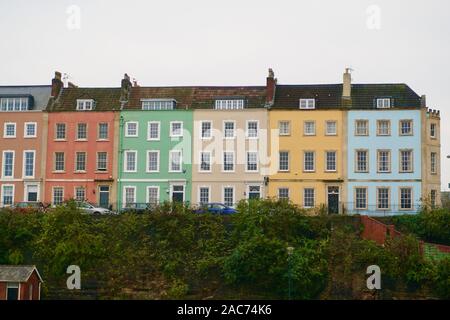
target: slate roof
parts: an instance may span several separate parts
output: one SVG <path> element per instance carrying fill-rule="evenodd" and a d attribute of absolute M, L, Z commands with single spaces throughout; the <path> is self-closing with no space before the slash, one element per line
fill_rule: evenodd
<path fill-rule="evenodd" d="M 245 108 L 262 108 L 265 106 L 266 92 L 266 86 L 229 86 L 225 87 L 207 86 L 188 86 L 184 87 L 132 87 L 129 101 L 124 110 L 141 109 L 141 99 L 174 99 L 177 101 L 176 106 L 177 109 L 214 109 L 216 99 L 245 99 Z"/>
<path fill-rule="evenodd" d="M 0 282 L 26 282 L 29 278 L 34 270 L 38 271 L 34 265 L 25 265 L 21 266 L 9 265 L 0 265 Z M 42 282 L 42 279 L 37 271 L 38 276 Z"/>
<path fill-rule="evenodd" d="M 95 107 L 93 111 L 105 111 L 120 110 L 120 98 L 121 88 L 91 88 L 69 87 L 63 89 L 59 97 L 54 102 L 49 104 L 47 111 L 76 111 L 77 99 L 93 99 L 95 102 Z M 88 110 L 83 112 L 89 112 Z"/>
<path fill-rule="evenodd" d="M 25 96 L 32 97 L 33 104 L 31 110 L 44 110 L 47 106 L 50 97 L 51 91 L 51 85 L 25 85 L 23 86 L 0 86 L 0 97 L 12 97 Z"/>
<path fill-rule="evenodd" d="M 393 104 L 394 108 L 419 108 L 421 98 L 410 87 L 405 84 L 352 84 L 351 89 L 351 104 L 347 104 L 342 101 L 342 84 L 317 84 L 313 85 L 277 85 L 275 95 L 275 102 L 272 108 L 281 109 L 299 109 L 299 99 L 304 98 L 312 98 L 316 99 L 315 103 L 316 109 L 326 109 L 347 107 L 353 109 L 374 109 L 376 98 L 384 97 L 393 99 Z"/>

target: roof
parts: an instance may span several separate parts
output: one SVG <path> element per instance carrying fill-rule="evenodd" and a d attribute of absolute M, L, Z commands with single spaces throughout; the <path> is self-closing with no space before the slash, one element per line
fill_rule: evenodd
<path fill-rule="evenodd" d="M 35 270 L 41 282 L 43 281 L 37 269 L 34 265 L 23 265 L 19 266 L 15 265 L 0 265 L 0 282 L 26 282 Z"/>
<path fill-rule="evenodd" d="M 342 84 L 314 84 L 312 85 L 277 85 L 275 95 L 275 102 L 272 108 L 287 109 L 299 109 L 299 99 L 304 98 L 312 98 L 316 99 L 315 105 L 316 109 L 321 109 L 340 108 L 345 106 L 355 109 L 371 109 L 375 108 L 375 98 L 385 97 L 393 99 L 393 106 L 396 108 L 419 108 L 421 105 L 420 101 L 421 99 L 407 84 L 351 84 L 351 103 L 348 105 L 343 103 L 342 98 Z"/>
<path fill-rule="evenodd" d="M 0 86 L 0 97 L 27 96 L 31 96 L 34 102 L 33 105 L 32 110 L 44 110 L 47 106 L 51 93 L 51 85 L 25 85 L 23 86 Z"/>
<path fill-rule="evenodd" d="M 215 105 L 214 102 L 217 99 L 245 99 L 245 108 L 262 108 L 265 106 L 266 92 L 266 86 L 226 86 L 222 87 L 216 86 L 188 86 L 184 87 L 132 87 L 131 90 L 129 102 L 124 109 L 141 109 L 141 99 L 173 99 L 177 100 L 176 109 L 186 109 L 190 108 L 197 109 L 213 109 Z"/>
<path fill-rule="evenodd" d="M 47 111 L 76 111 L 77 99 L 93 99 L 95 102 L 95 107 L 93 111 L 105 111 L 120 110 L 120 98 L 121 88 L 89 88 L 69 87 L 63 89 L 59 97 L 54 102 L 49 104 Z"/>

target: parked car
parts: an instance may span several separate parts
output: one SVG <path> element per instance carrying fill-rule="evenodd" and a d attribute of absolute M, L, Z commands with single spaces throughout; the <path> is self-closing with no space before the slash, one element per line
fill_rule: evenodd
<path fill-rule="evenodd" d="M 109 215 L 114 214 L 116 213 L 108 209 L 101 207 L 94 206 L 94 205 L 88 202 L 77 202 L 77 206 L 82 212 L 87 214 L 102 215 Z"/>
<path fill-rule="evenodd" d="M 199 213 L 210 213 L 215 214 L 226 215 L 233 214 L 237 212 L 236 209 L 233 208 L 221 203 L 210 203 L 203 205 L 194 212 Z"/>
<path fill-rule="evenodd" d="M 152 209 L 150 204 L 144 203 L 133 203 L 131 204 L 127 204 L 126 207 L 121 209 L 121 212 L 133 213 L 140 214 L 148 212 Z"/>
<path fill-rule="evenodd" d="M 12 207 L 14 209 L 37 210 L 36 211 L 44 212 L 47 208 L 42 202 L 17 202 L 19 203 L 15 203 Z"/>

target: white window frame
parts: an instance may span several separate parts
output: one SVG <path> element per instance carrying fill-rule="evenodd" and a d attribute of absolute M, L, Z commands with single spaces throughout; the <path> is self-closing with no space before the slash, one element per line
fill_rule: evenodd
<path fill-rule="evenodd" d="M 2 170 L 1 174 L 3 179 L 12 179 L 14 178 L 15 168 L 15 151 L 13 150 L 3 150 L 2 155 Z M 12 153 L 12 175 L 10 176 L 5 176 L 5 154 L 7 153 Z"/>
<path fill-rule="evenodd" d="M 208 201 L 205 203 L 211 203 L 211 186 L 207 185 L 201 185 L 199 186 L 198 187 L 198 193 L 197 202 L 200 206 L 201 202 L 201 189 L 208 189 Z"/>
<path fill-rule="evenodd" d="M 88 139 L 88 124 L 84 122 L 79 122 L 81 123 L 77 123 L 76 128 L 76 141 L 87 141 Z M 86 130 L 85 131 L 85 138 L 79 138 L 80 126 L 80 125 L 84 125 Z"/>
<path fill-rule="evenodd" d="M 64 203 L 65 191 L 65 190 L 64 186 L 53 186 L 52 189 L 52 206 L 55 206 L 54 195 L 55 188 L 56 189 L 62 189 L 62 200 L 60 204 L 55 204 L 58 205 L 59 205 L 63 203 Z"/>
<path fill-rule="evenodd" d="M 36 171 L 36 150 L 24 150 L 23 152 L 22 177 L 28 179 L 32 179 L 35 177 Z M 26 175 L 26 153 L 33 153 L 33 175 L 29 176 Z"/>
<path fill-rule="evenodd" d="M 376 209 L 379 211 L 389 211 L 391 208 L 391 191 L 390 187 L 386 186 L 377 186 L 376 191 Z M 380 189 L 387 189 L 387 208 L 384 208 L 380 207 Z"/>
<path fill-rule="evenodd" d="M 325 135 L 328 136 L 337 136 L 338 126 L 338 122 L 335 120 L 329 120 L 325 121 Z M 329 132 L 328 129 L 329 129 L 328 125 L 332 123 L 334 123 L 334 127 L 335 131 L 333 132 Z"/>
<path fill-rule="evenodd" d="M 208 140 L 212 139 L 213 123 L 211 120 L 202 120 L 204 121 L 200 121 L 200 131 L 199 129 L 200 134 L 200 138 L 203 140 Z M 209 136 L 203 136 L 203 124 L 209 124 L 210 126 L 209 132 Z"/>
<path fill-rule="evenodd" d="M 313 208 L 315 207 L 316 199 L 316 195 L 315 188 L 311 187 L 307 187 L 303 188 L 303 207 L 306 208 Z M 308 190 L 312 190 L 313 192 L 313 199 L 312 197 L 313 202 L 312 206 L 308 205 L 306 205 L 306 200 L 305 202 L 306 196 L 306 191 Z"/>
<path fill-rule="evenodd" d="M 223 151 L 222 154 L 222 172 L 227 173 L 231 173 L 235 172 L 236 168 L 236 166 L 235 151 L 233 150 L 229 151 Z M 233 162 L 232 161 L 233 166 L 233 170 L 225 170 L 225 155 L 226 153 L 230 153 L 232 154 L 232 158 Z"/>
<path fill-rule="evenodd" d="M 236 202 L 236 196 L 235 198 L 236 190 L 235 186 L 229 185 L 225 185 L 223 186 L 222 187 L 222 198 L 223 204 L 230 207 L 234 207 Z M 231 188 L 233 192 L 232 194 L 233 200 L 232 198 L 233 202 L 232 205 L 227 205 L 225 199 L 225 189 L 228 189 L 226 188 Z"/>
<path fill-rule="evenodd" d="M 244 105 L 245 105 L 244 99 L 216 99 L 215 102 L 215 109 L 218 110 L 239 110 L 244 109 Z"/>
<path fill-rule="evenodd" d="M 306 110 L 310 110 L 315 109 L 315 99 L 313 98 L 303 98 L 299 99 L 299 109 Z M 301 105 L 305 104 L 304 105 L 304 106 Z"/>
<path fill-rule="evenodd" d="M 236 137 L 236 121 L 234 120 L 224 120 L 222 125 L 223 127 L 223 139 L 235 139 Z M 226 136 L 226 123 L 233 123 L 233 135 L 231 136 Z"/>
<path fill-rule="evenodd" d="M 37 198 L 36 202 L 39 202 L 40 200 L 40 184 L 38 183 L 25 183 L 24 186 L 24 197 L 23 197 L 25 202 L 32 202 L 29 200 L 29 196 L 28 187 L 32 186 L 36 186 L 37 188 Z"/>
<path fill-rule="evenodd" d="M 24 125 L 24 138 L 36 138 L 37 136 L 37 122 L 25 122 Z M 30 125 L 34 125 L 34 135 L 28 135 L 27 132 L 28 131 L 27 128 Z"/>
<path fill-rule="evenodd" d="M 96 153 L 96 170 L 97 172 L 101 172 L 103 173 L 108 172 L 108 152 L 106 151 L 99 151 L 97 152 Z M 98 165 L 99 161 L 99 154 L 101 153 L 106 153 L 106 162 L 105 170 L 101 169 Z"/>
<path fill-rule="evenodd" d="M 258 187 L 259 189 L 259 199 L 263 199 L 263 186 L 260 184 L 248 184 L 246 187 L 246 199 L 250 199 L 250 188 L 253 187 Z"/>
<path fill-rule="evenodd" d="M 337 172 L 338 156 L 338 154 L 336 150 L 326 150 L 325 153 L 325 172 Z M 335 169 L 333 170 L 328 169 L 328 153 L 334 153 L 334 165 Z"/>
<path fill-rule="evenodd" d="M 160 141 L 161 133 L 161 122 L 159 121 L 148 121 L 147 126 L 147 141 Z M 158 131 L 157 136 L 156 138 L 152 138 L 151 135 L 151 125 L 154 125 L 155 123 L 158 127 Z"/>
<path fill-rule="evenodd" d="M 391 157 L 392 159 L 392 151 L 389 149 L 378 149 L 377 152 L 377 173 L 389 173 L 391 172 L 392 164 Z M 388 170 L 380 170 L 380 154 L 383 152 L 387 152 L 388 154 Z"/>
<path fill-rule="evenodd" d="M 281 172 L 289 172 L 290 170 L 290 152 L 285 150 L 280 150 L 278 153 L 278 171 Z M 280 153 L 283 153 L 287 153 L 287 169 L 281 169 L 281 160 Z"/>
<path fill-rule="evenodd" d="M 176 101 L 175 99 L 141 99 L 141 109 L 144 111 L 148 111 L 167 110 L 171 110 L 175 109 Z M 144 105 L 148 103 L 148 106 Z"/>
<path fill-rule="evenodd" d="M 367 210 L 368 208 L 368 204 L 369 198 L 368 200 L 369 195 L 368 191 L 368 187 L 364 186 L 355 186 L 354 189 L 354 209 L 357 210 Z M 365 200 L 364 207 L 358 207 L 357 194 L 357 189 L 364 189 L 365 193 Z"/>
<path fill-rule="evenodd" d="M 2 207 L 11 206 L 14 205 L 15 201 L 15 185 L 13 184 L 5 184 L 1 185 L 1 192 L 0 203 Z M 12 187 L 12 204 L 10 205 L 9 204 L 7 205 L 4 204 L 4 188 L 6 187 Z"/>
<path fill-rule="evenodd" d="M 399 172 L 402 173 L 414 173 L 414 150 L 412 149 L 400 149 L 399 152 Z M 402 152 L 409 152 L 410 154 L 410 170 L 403 170 L 403 161 Z"/>
<path fill-rule="evenodd" d="M 369 124 L 370 126 L 369 120 L 365 119 L 356 119 L 355 122 L 355 127 L 354 136 L 369 136 L 369 130 L 370 132 Z M 359 133 L 358 130 L 358 122 L 365 123 L 365 133 Z"/>
<path fill-rule="evenodd" d="M 74 170 L 75 173 L 85 173 L 87 172 L 88 158 L 88 153 L 85 151 L 76 151 L 75 153 Z M 77 169 L 78 165 L 78 154 L 83 154 L 85 155 L 84 160 L 84 169 Z"/>
<path fill-rule="evenodd" d="M 179 173 L 183 171 L 183 155 L 182 150 L 170 150 L 169 153 L 169 168 L 168 172 L 173 173 Z M 173 154 L 175 153 L 179 153 L 180 155 L 180 169 L 178 170 L 173 170 L 172 168 L 172 164 Z"/>
<path fill-rule="evenodd" d="M 4 125 L 4 133 L 3 138 L 8 139 L 16 138 L 17 134 L 17 124 L 14 122 L 5 122 Z M 7 135 L 7 128 L 9 125 L 13 125 L 14 127 L 14 135 Z"/>
<path fill-rule="evenodd" d="M 128 150 L 124 151 L 124 167 L 123 169 L 125 173 L 135 173 L 137 172 L 138 162 L 138 151 L 136 150 Z M 127 169 L 128 165 L 128 159 L 127 154 L 129 154 L 130 153 L 134 153 L 135 155 L 135 169 L 133 170 L 129 170 Z"/>
<path fill-rule="evenodd" d="M 86 187 L 82 186 L 75 186 L 74 189 L 74 199 L 77 201 L 85 201 L 86 199 Z M 79 190 L 83 190 L 84 192 L 84 196 L 83 198 L 85 199 L 79 200 L 77 198 L 77 191 Z"/>
<path fill-rule="evenodd" d="M 98 126 L 97 139 L 100 141 L 108 141 L 109 139 L 109 123 L 107 122 L 100 122 L 99 124 L 98 122 Z M 107 137 L 105 138 L 100 137 L 100 135 L 101 129 L 100 131 L 101 125 L 106 125 L 107 130 L 106 134 L 107 132 Z"/>
<path fill-rule="evenodd" d="M 306 172 L 315 172 L 316 168 L 316 162 L 315 151 L 305 150 L 303 153 L 303 171 Z M 306 155 L 308 154 L 312 154 L 313 156 L 313 169 L 306 169 Z"/>
<path fill-rule="evenodd" d="M 150 203 L 149 190 L 152 189 L 156 189 L 157 191 L 157 195 L 156 204 L 159 204 L 160 202 L 160 186 L 152 185 L 150 186 L 146 186 L 146 204 L 148 204 Z"/>
<path fill-rule="evenodd" d="M 147 150 L 146 153 L 146 172 L 149 173 L 156 173 L 160 172 L 160 150 Z M 155 170 L 150 170 L 149 161 L 150 157 L 150 153 L 156 153 L 157 155 L 157 169 Z"/>
<path fill-rule="evenodd" d="M 377 98 L 376 101 L 376 108 L 379 109 L 390 109 L 391 107 L 391 98 Z"/>
<path fill-rule="evenodd" d="M 79 111 L 89 111 L 94 109 L 94 107 L 95 103 L 93 99 L 77 99 L 77 103 L 76 110 Z M 85 106 L 89 103 L 90 105 L 90 107 Z"/>
<path fill-rule="evenodd" d="M 200 151 L 199 156 L 198 172 L 207 173 L 213 172 L 212 171 L 212 152 L 210 151 Z M 209 166 L 209 170 L 203 170 L 202 167 L 202 154 L 209 154 L 209 161 L 210 159 Z"/>
<path fill-rule="evenodd" d="M 67 137 L 67 124 L 65 123 L 56 123 L 55 126 L 55 132 L 54 140 L 57 141 L 66 141 Z M 58 125 L 60 125 L 64 127 L 64 136 L 63 138 L 59 138 L 58 135 Z"/>
<path fill-rule="evenodd" d="M 303 123 L 304 129 L 303 127 L 303 132 L 304 136 L 315 136 L 316 134 L 316 122 L 313 120 L 305 120 Z M 308 124 L 312 124 L 312 126 L 313 132 L 307 132 L 307 126 Z"/>
<path fill-rule="evenodd" d="M 259 138 L 260 130 L 259 120 L 246 120 L 246 138 L 249 139 L 257 139 Z M 249 136 L 249 124 L 251 123 L 255 123 L 257 124 L 256 135 L 257 136 Z"/>
<path fill-rule="evenodd" d="M 430 123 L 430 138 L 432 139 L 436 139 L 437 137 L 437 124 L 435 123 Z M 434 128 L 433 130 L 431 129 Z"/>
<path fill-rule="evenodd" d="M 138 137 L 139 135 L 139 122 L 137 121 L 127 121 L 125 124 L 125 137 Z M 136 126 L 136 133 L 135 135 L 131 134 L 131 136 L 128 131 L 130 123 L 131 124 L 135 124 Z"/>
<path fill-rule="evenodd" d="M 411 119 L 403 119 L 399 120 L 399 135 L 402 136 L 413 136 L 414 134 L 414 121 Z M 408 133 L 402 133 L 402 124 L 404 123 L 410 123 L 410 132 Z"/>
<path fill-rule="evenodd" d="M 184 125 L 183 121 L 171 121 L 169 127 L 169 137 L 174 138 L 182 138 L 183 136 L 183 131 Z M 175 124 L 181 124 L 180 129 L 180 134 L 173 134 L 173 125 Z"/>
<path fill-rule="evenodd" d="M 370 164 L 369 160 L 370 154 L 368 149 L 356 149 L 355 151 L 355 155 L 354 172 L 357 173 L 369 173 L 370 171 Z M 366 156 L 365 162 L 366 166 L 366 170 L 360 170 L 359 167 L 358 152 L 365 152 Z"/>
<path fill-rule="evenodd" d="M 133 204 L 135 204 L 137 200 L 137 188 L 136 186 L 126 185 L 127 186 L 123 186 L 122 204 L 122 208 L 126 208 L 126 190 L 129 189 L 133 189 Z"/>
<path fill-rule="evenodd" d="M 259 158 L 258 151 L 250 150 L 246 152 L 245 172 L 254 173 L 260 172 L 259 171 Z M 256 169 L 254 170 L 250 170 L 248 169 L 249 161 L 248 157 L 250 153 L 252 153 L 256 154 Z"/>
<path fill-rule="evenodd" d="M 278 187 L 277 192 L 277 199 L 280 200 L 290 200 L 290 188 L 288 187 Z M 280 198 L 280 190 L 283 189 L 287 190 L 287 198 Z"/>
<path fill-rule="evenodd" d="M 279 136 L 290 136 L 291 132 L 291 121 L 287 120 L 279 120 L 278 123 Z M 282 129 L 282 124 L 287 124 L 287 132 L 282 132 L 281 127 Z"/>
<path fill-rule="evenodd" d="M 408 186 L 400 186 L 398 187 L 398 191 L 399 205 L 398 210 L 403 211 L 409 211 L 414 210 L 414 205 L 415 207 L 414 200 L 414 190 L 412 187 Z M 402 208 L 402 195 L 401 190 L 404 189 L 409 189 L 410 191 L 411 203 L 411 207 L 409 208 Z"/>
<path fill-rule="evenodd" d="M 66 168 L 66 153 L 62 151 L 55 151 L 53 154 L 53 172 L 60 173 L 65 172 Z M 65 167 L 61 170 L 59 170 L 57 169 L 56 154 L 59 153 L 63 154 L 63 167 Z"/>
<path fill-rule="evenodd" d="M 391 136 L 391 121 L 388 119 L 378 119 L 376 123 L 376 135 L 379 136 Z M 387 128 L 388 132 L 386 133 L 382 133 L 381 130 L 381 124 L 383 123 L 387 123 Z"/>

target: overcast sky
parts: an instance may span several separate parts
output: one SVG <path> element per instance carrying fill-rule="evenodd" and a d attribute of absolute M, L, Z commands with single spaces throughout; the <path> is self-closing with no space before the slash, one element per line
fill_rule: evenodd
<path fill-rule="evenodd" d="M 415 1 L 411 0 L 344 0 L 340 1 L 234 0 L 220 1 L 210 0 L 118 1 L 94 0 L 50 1 L 0 0 L 0 85 L 19 84 L 48 84 L 56 69 L 69 75 L 69 80 L 80 86 L 118 86 L 125 71 L 141 85 L 264 85 L 268 67 L 273 68 L 280 83 L 341 83 L 343 69 L 348 66 L 354 69 L 352 77 L 355 83 L 406 83 L 420 95 L 426 94 L 429 107 L 441 110 L 442 168 L 442 184 L 446 191 L 450 177 L 450 161 L 445 156 L 450 153 L 450 114 L 448 104 L 450 97 L 450 0 Z"/>

